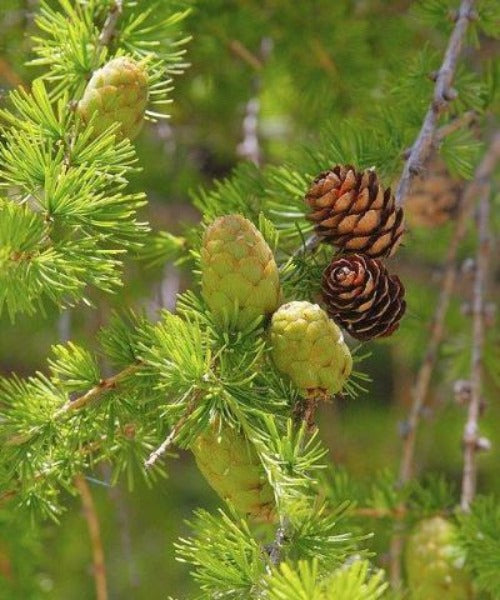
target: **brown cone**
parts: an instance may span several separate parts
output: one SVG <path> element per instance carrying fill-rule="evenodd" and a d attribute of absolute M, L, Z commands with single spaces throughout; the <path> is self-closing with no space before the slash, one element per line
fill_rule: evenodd
<path fill-rule="evenodd" d="M 427 166 L 424 177 L 417 179 L 405 201 L 406 213 L 410 225 L 433 228 L 442 225 L 451 219 L 457 207 L 461 188 L 460 181 L 450 175 L 443 160 L 435 155 Z"/>
<path fill-rule="evenodd" d="M 402 208 L 395 206 L 395 200 L 389 188 L 385 191 L 373 169 L 358 173 L 353 166 L 338 165 L 323 172 L 315 179 L 306 196 L 306 201 L 312 210 L 308 217 L 315 225 L 316 234 L 345 253 L 362 253 L 374 258 L 391 256 L 399 245 L 404 229 Z"/>
<path fill-rule="evenodd" d="M 390 276 L 387 270 L 380 260 L 370 258 L 357 254 L 334 259 L 323 273 L 322 292 L 327 312 L 334 321 L 354 337 L 363 341 L 391 335 L 399 326 L 399 322 L 405 311 L 404 288 L 397 276 Z"/>

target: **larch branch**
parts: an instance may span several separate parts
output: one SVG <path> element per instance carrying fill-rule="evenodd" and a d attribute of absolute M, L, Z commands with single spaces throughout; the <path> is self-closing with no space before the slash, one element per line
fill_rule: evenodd
<path fill-rule="evenodd" d="M 115 35 L 117 23 L 123 11 L 123 0 L 115 0 L 111 6 L 107 16 L 98 40 L 98 47 L 101 49 L 109 45 L 114 35 Z"/>
<path fill-rule="evenodd" d="M 435 138 L 435 143 L 441 142 L 444 138 L 465 127 L 468 127 L 476 121 L 478 116 L 476 112 L 472 110 L 470 110 L 463 113 L 449 122 L 442 126 L 438 129 Z"/>
<path fill-rule="evenodd" d="M 482 386 L 483 352 L 485 336 L 485 299 L 487 284 L 489 263 L 491 255 L 491 235 L 489 226 L 491 183 L 490 178 L 483 176 L 478 182 L 479 187 L 478 194 L 479 199 L 477 228 L 478 232 L 478 243 L 474 277 L 472 309 L 473 324 L 472 329 L 472 350 L 470 384 L 471 384 L 467 418 L 463 434 L 464 460 L 462 484 L 461 505 L 462 510 L 468 511 L 476 493 L 477 472 L 476 455 L 478 450 L 479 432 L 478 420 L 480 415 Z M 493 158 L 499 159 L 500 155 L 500 132 L 498 132 L 493 142 Z"/>
<path fill-rule="evenodd" d="M 127 367 L 118 373 L 110 377 L 103 379 L 96 385 L 82 395 L 73 400 L 67 400 L 53 415 L 54 420 L 60 419 L 76 410 L 80 410 L 88 406 L 100 398 L 106 392 L 115 389 L 122 381 L 135 372 L 142 366 L 142 363 L 135 363 Z M 12 436 L 5 443 L 10 446 L 18 446 L 28 441 L 36 434 L 39 428 L 35 427 L 28 432 Z"/>
<path fill-rule="evenodd" d="M 399 471 L 399 484 L 404 485 L 411 477 L 412 473 L 417 430 L 437 358 L 437 354 L 444 335 L 444 323 L 457 277 L 457 268 L 456 259 L 459 246 L 465 235 L 469 219 L 477 199 L 478 194 L 491 175 L 497 161 L 500 149 L 500 136 L 497 135 L 495 139 L 488 149 L 476 171 L 474 178 L 469 184 L 461 197 L 454 232 L 447 251 L 441 287 L 434 315 L 431 322 L 429 342 L 421 365 L 416 378 L 415 386 L 413 390 L 413 401 L 406 424 L 404 428 L 405 433 L 401 461 Z M 391 559 L 391 582 L 393 587 L 397 587 L 401 579 L 401 555 L 403 547 L 403 538 L 399 533 L 392 538 L 390 551 Z"/>
<path fill-rule="evenodd" d="M 288 531 L 292 525 L 286 516 L 278 528 L 277 528 L 274 541 L 266 547 L 268 554 L 270 563 L 276 568 L 282 561 L 284 547 L 286 543 L 288 535 Z"/>
<path fill-rule="evenodd" d="M 477 16 L 474 10 L 474 0 L 462 0 L 457 16 L 454 28 L 449 40 L 442 64 L 436 76 L 434 92 L 432 100 L 424 119 L 422 126 L 412 147 L 405 165 L 395 194 L 397 206 L 402 206 L 409 192 L 413 178 L 420 173 L 426 160 L 431 153 L 438 126 L 439 117 L 446 109 L 448 105 L 456 96 L 456 92 L 452 87 L 453 80 L 455 73 L 459 56 L 464 42 L 469 22 Z"/>
<path fill-rule="evenodd" d="M 81 497 L 83 510 L 87 525 L 91 544 L 93 564 L 93 574 L 95 582 L 97 600 L 108 600 L 106 573 L 104 554 L 100 531 L 99 521 L 96 509 L 89 486 L 83 475 L 76 475 L 74 482 L 76 487 Z"/>
<path fill-rule="evenodd" d="M 97 399 L 105 392 L 114 389 L 123 380 L 138 370 L 141 365 L 139 364 L 134 364 L 127 367 L 118 373 L 110 377 L 101 380 L 98 385 L 95 386 L 79 397 L 73 400 L 68 400 L 54 415 L 54 419 L 60 418 L 70 412 L 81 409 L 92 403 Z"/>
<path fill-rule="evenodd" d="M 436 360 L 438 350 L 444 335 L 444 322 L 457 276 L 457 269 L 456 258 L 459 246 L 465 235 L 468 222 L 478 195 L 491 175 L 497 161 L 500 148 L 500 136 L 496 136 L 483 158 L 476 171 L 474 178 L 466 188 L 460 201 L 457 218 L 453 235 L 449 245 L 444 265 L 444 273 L 435 312 L 430 325 L 430 337 L 423 361 L 417 375 L 413 395 L 413 401 L 405 428 L 405 434 L 402 457 L 399 473 L 399 483 L 403 484 L 410 479 L 412 471 L 416 433 Z"/>

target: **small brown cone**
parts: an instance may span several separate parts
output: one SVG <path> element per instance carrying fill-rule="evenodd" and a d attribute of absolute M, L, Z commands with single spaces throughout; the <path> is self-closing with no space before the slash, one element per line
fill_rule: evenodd
<path fill-rule="evenodd" d="M 374 258 L 390 256 L 396 251 L 404 231 L 403 208 L 396 207 L 394 197 L 389 187 L 386 191 L 378 180 L 377 174 L 372 170 L 359 172 L 351 166 L 338 165 L 321 173 L 317 176 L 306 195 L 306 201 L 311 210 L 308 217 L 315 225 L 315 231 L 323 240 L 329 242 L 344 253 L 362 253 Z"/>
<path fill-rule="evenodd" d="M 380 260 L 356 254 L 333 260 L 324 272 L 322 284 L 322 293 L 327 312 L 333 320 L 355 338 L 363 341 L 391 335 L 397 328 L 406 308 L 404 297 L 405 290 L 398 277 L 390 275 Z"/>
<path fill-rule="evenodd" d="M 405 202 L 406 214 L 410 225 L 431 228 L 442 225 L 450 220 L 455 212 L 458 204 L 461 190 L 460 180 L 450 175 L 443 160 L 435 155 L 428 164 L 424 175 L 416 180 Z"/>

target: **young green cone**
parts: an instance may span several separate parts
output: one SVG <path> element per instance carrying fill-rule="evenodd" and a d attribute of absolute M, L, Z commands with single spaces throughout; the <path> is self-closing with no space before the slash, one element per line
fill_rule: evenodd
<path fill-rule="evenodd" d="M 444 518 L 438 516 L 420 522 L 413 531 L 408 540 L 406 551 L 406 568 L 411 600 L 468 600 L 472 598 L 470 581 L 464 569 L 464 556 L 457 547 L 455 541 L 456 527 Z"/>
<path fill-rule="evenodd" d="M 220 427 L 218 421 L 211 424 L 207 430 L 197 437 L 191 448 L 198 467 L 213 489 L 225 500 L 229 502 L 241 513 L 260 521 L 268 521 L 273 518 L 274 504 L 274 493 L 269 483 L 257 453 L 249 440 L 240 432 L 229 426 Z"/>
<path fill-rule="evenodd" d="M 86 123 L 95 115 L 93 123 L 95 137 L 99 135 L 116 122 L 120 124 L 117 135 L 120 139 L 125 138 L 134 139 L 139 133 L 143 123 L 148 99 L 148 82 L 146 70 L 138 63 L 129 57 L 119 57 L 111 60 L 105 65 L 94 73 L 87 86 L 81 100 L 78 104 L 77 110 L 82 119 Z"/>
<path fill-rule="evenodd" d="M 262 235 L 250 221 L 239 215 L 227 215 L 219 218 L 210 225 L 205 232 L 201 254 L 202 280 L 202 292 L 206 302 L 217 320 L 222 323 L 235 320 L 238 327 L 243 329 L 258 317 L 272 314 L 279 305 L 280 295 L 279 272 L 272 252 Z"/>
<path fill-rule="evenodd" d="M 288 375 L 295 385 L 303 391 L 304 395 L 321 397 L 339 392 L 352 371 L 352 357 L 339 328 L 318 305 L 303 301 L 293 301 L 280 307 L 273 315 L 270 331 L 270 339 L 272 346 L 272 357 L 277 368 L 282 373 Z"/>

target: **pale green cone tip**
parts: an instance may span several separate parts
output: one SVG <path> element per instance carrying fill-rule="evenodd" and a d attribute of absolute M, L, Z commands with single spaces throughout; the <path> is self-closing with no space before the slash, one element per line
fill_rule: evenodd
<path fill-rule="evenodd" d="M 352 357 L 339 328 L 318 305 L 303 301 L 293 301 L 280 307 L 273 315 L 270 330 L 271 354 L 276 367 L 282 374 L 287 375 L 298 388 L 306 395 L 316 395 L 321 396 L 334 394 L 341 390 L 352 370 Z"/>
<path fill-rule="evenodd" d="M 243 329 L 258 318 L 272 314 L 280 303 L 280 293 L 279 272 L 272 251 L 257 228 L 247 219 L 240 215 L 228 215 L 216 219 L 205 231 L 201 253 L 202 285 L 202 294 L 211 311 L 219 323 L 235 321 L 239 329 Z"/>
<path fill-rule="evenodd" d="M 220 427 L 218 422 L 210 425 L 206 431 L 199 435 L 191 446 L 198 468 L 210 485 L 222 499 L 231 503 L 237 511 L 244 515 L 260 521 L 269 521 L 274 519 L 274 494 L 256 451 L 252 444 L 242 433 L 227 425 Z"/>
<path fill-rule="evenodd" d="M 472 596 L 470 579 L 464 567 L 465 557 L 456 544 L 456 527 L 449 521 L 442 517 L 438 516 L 426 519 L 418 523 L 408 538 L 405 555 L 406 571 L 411 600 L 470 600 Z"/>
<path fill-rule="evenodd" d="M 145 69 L 136 61 L 128 57 L 119 57 L 111 60 L 99 70 L 95 71 L 88 84 L 81 100 L 78 104 L 77 112 L 86 124 L 95 115 L 93 122 L 94 131 L 93 135 L 97 137 L 114 123 L 120 124 L 117 134 L 118 138 L 128 138 L 132 140 L 139 134 L 143 124 L 148 98 L 148 78 Z"/>

